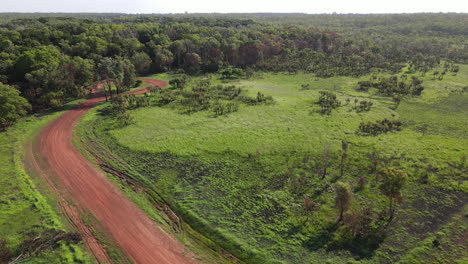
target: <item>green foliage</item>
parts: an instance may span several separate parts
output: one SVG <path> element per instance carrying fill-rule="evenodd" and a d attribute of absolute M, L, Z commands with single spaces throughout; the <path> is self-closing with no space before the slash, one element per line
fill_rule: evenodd
<path fill-rule="evenodd" d="M 385 118 L 386 119 L 375 121 L 377 122 L 366 122 L 368 123 L 361 122 L 359 126 L 359 132 L 366 134 L 372 135 L 376 135 L 384 133 L 396 131 L 400 131 L 402 123 L 400 121 L 396 120 L 392 121 Z"/>
<path fill-rule="evenodd" d="M 132 108 L 136 108 L 150 105 L 146 97 L 137 97 L 132 94 L 130 95 L 118 95 L 114 96 L 111 100 L 111 105 L 110 110 L 117 120 L 121 126 L 126 126 L 130 124 L 133 119 L 128 110 Z"/>
<path fill-rule="evenodd" d="M 179 89 L 183 90 L 187 83 L 188 79 L 189 78 L 185 75 L 182 75 L 181 77 L 170 80 L 169 83 L 172 86 Z"/>
<path fill-rule="evenodd" d="M 35 110 L 59 105 L 73 97 L 82 96 L 92 81 L 92 70 L 109 58 L 116 60 L 108 77 L 101 75 L 101 80 L 106 80 L 108 93 L 124 91 L 134 83 L 133 64 L 139 72 L 158 72 L 172 70 L 182 72 L 215 72 L 222 68 L 245 69 L 246 75 L 253 77 L 253 69 L 283 71 L 289 74 L 255 74 L 255 80 L 236 79 L 234 84 L 217 85 L 218 80 L 194 82 L 187 86 L 192 89 L 154 89 L 150 97 L 129 97 L 115 106 L 122 118 L 104 117 L 88 129 L 94 133 L 91 139 L 118 154 L 141 174 L 145 189 L 161 191 L 180 213 L 200 230 L 244 260 L 254 263 L 274 262 L 303 263 L 344 263 L 359 258 L 368 258 L 362 262 L 395 263 L 413 247 L 407 261 L 420 259 L 435 239 L 446 246 L 443 236 L 429 235 L 457 211 L 466 191 L 466 165 L 459 160 L 467 152 L 464 110 L 466 106 L 466 66 L 452 63 L 467 61 L 465 39 L 465 14 L 357 15 L 283 15 L 273 16 L 237 14 L 230 18 L 214 15 L 210 18 L 186 16 L 102 17 L 74 18 L 8 19 L 2 22 L 0 49 L 0 81 L 19 86 L 22 95 L 33 104 Z M 410 179 L 402 192 L 407 200 L 401 209 L 401 217 L 388 226 L 390 236 L 382 243 L 380 210 L 385 207 L 384 195 L 379 194 L 377 168 L 390 166 L 414 175 L 417 171 L 425 183 L 421 187 Z M 329 190 L 338 180 L 355 183 L 359 177 L 364 177 L 370 183 L 354 195 L 353 203 L 344 215 L 341 227 L 335 225 L 334 193 Z M 320 89 L 331 93 L 324 101 L 324 112 L 337 114 L 321 116 L 309 111 L 311 102 L 320 97 Z M 310 221 L 304 222 L 303 198 L 306 194 L 321 208 L 311 213 Z M 365 128 L 376 137 L 364 137 L 355 132 L 363 120 L 379 120 Z M 212 118 L 204 110 L 225 114 L 229 108 L 238 110 L 222 118 Z M 127 119 L 131 112 L 135 125 L 114 126 L 115 122 Z M 21 220 L 35 220 L 32 213 L 12 214 Z M 370 83 L 361 86 L 364 93 L 352 90 L 356 83 L 366 80 Z M 350 144 L 345 159 L 339 144 L 344 141 Z M 276 23 L 291 22 L 288 26 L 257 23 L 251 19 Z M 405 127 L 400 133 L 380 133 L 394 127 Z M 432 253 L 454 262 L 462 257 L 448 257 L 444 254 Z M 338 107 L 337 101 L 345 95 L 350 100 Z M 396 74 L 402 69 L 407 76 L 387 76 L 388 72 Z M 361 79 L 335 76 L 359 76 L 374 73 Z M 443 198 L 430 200 L 433 194 L 444 194 Z M 426 244 L 415 247 L 427 237 L 431 237 Z M 329 144 L 329 151 L 321 151 L 323 144 Z M 401 126 L 387 120 L 402 120 Z M 140 108 L 146 105 L 162 106 L 157 108 Z M 392 97 L 399 108 L 392 107 Z M 356 208 L 374 208 L 367 211 Z M 356 103 L 352 108 L 351 97 Z"/>
<path fill-rule="evenodd" d="M 321 108 L 320 113 L 329 115 L 333 109 L 334 109 L 338 108 L 341 104 L 341 103 L 337 98 L 336 94 L 332 92 L 326 91 L 320 91 L 320 96 L 318 102 Z"/>
<path fill-rule="evenodd" d="M 0 42 L 0 82 L 17 86 L 37 111 L 48 107 L 37 101 L 42 95 L 51 92 L 63 92 L 63 101 L 82 96 L 93 80 L 92 69 L 100 67 L 105 57 L 124 61 L 118 67 L 130 73 L 134 70 L 140 75 L 175 70 L 189 73 L 208 72 L 219 72 L 225 80 L 243 76 L 252 77 L 255 69 L 287 73 L 307 72 L 326 78 L 334 76 L 358 76 L 379 72 L 399 72 L 406 64 L 405 73 L 412 74 L 418 72 L 424 75 L 432 70 L 434 80 L 443 80 L 448 75 L 456 75 L 461 69 L 453 63 L 468 62 L 461 21 L 466 18 L 464 14 L 420 14 L 410 17 L 406 15 L 363 16 L 305 15 L 298 22 L 298 15 L 240 15 L 168 16 L 135 16 L 109 15 L 96 17 L 92 14 L 84 15 L 68 15 L 66 19 L 47 14 L 40 18 L 25 14 L 3 15 L 9 18 L 1 21 Z M 100 76 L 100 80 L 114 79 L 118 91 L 126 89 L 132 78 L 129 73 L 127 79 L 118 74 L 113 77 Z M 413 95 L 422 94 L 422 86 L 408 88 L 409 82 L 403 87 L 397 86 L 380 93 L 409 92 Z M 274 24 L 262 24 L 254 21 L 270 21 Z M 436 69 L 442 61 L 443 69 Z"/>
<path fill-rule="evenodd" d="M 262 78 L 237 81 L 231 84 L 242 88 L 242 93 L 233 102 L 244 96 L 254 101 L 258 92 L 273 95 L 276 104 L 259 104 L 254 107 L 242 106 L 236 112 L 221 118 L 213 118 L 204 112 L 194 112 L 190 115 L 181 115 L 176 102 L 158 107 L 141 108 L 130 111 L 135 123 L 124 128 L 117 128 L 111 118 L 101 116 L 89 121 L 83 129 L 89 139 L 102 147 L 102 151 L 109 151 L 125 160 L 126 164 L 139 172 L 146 186 L 161 195 L 200 232 L 232 249 L 232 253 L 247 262 L 322 263 L 325 258 L 332 263 L 344 263 L 356 259 L 371 263 L 396 262 L 425 237 L 438 228 L 434 223 L 446 223 L 453 213 L 460 208 L 463 186 L 453 181 L 463 182 L 460 155 L 467 143 L 461 131 L 448 134 L 434 134 L 436 125 L 445 126 L 450 122 L 454 131 L 465 124 L 437 118 L 444 116 L 462 120 L 459 111 L 464 108 L 463 99 L 443 89 L 443 82 L 450 80 L 454 83 L 453 91 L 464 86 L 464 75 L 449 76 L 442 82 L 425 77 L 426 89 L 422 96 L 403 98 L 398 112 L 389 108 L 393 103 L 389 98 L 372 96 L 353 90 L 357 79 L 344 77 L 316 80 L 316 76 L 305 74 L 263 74 Z M 381 181 L 378 171 L 391 166 L 413 176 L 418 170 L 428 172 L 428 182 L 421 185 L 415 175 L 400 190 L 406 200 L 395 213 L 394 219 L 389 225 L 389 201 L 379 188 Z M 310 111 L 310 102 L 319 97 L 319 92 L 325 88 L 344 98 L 354 98 L 373 102 L 372 111 L 356 113 L 353 103 L 344 104 L 331 116 L 320 115 Z M 393 119 L 397 116 L 405 121 L 402 125 L 405 129 L 398 133 L 386 133 L 367 138 L 356 132 L 362 119 L 374 120 Z M 331 189 L 338 181 L 347 182 L 354 192 L 352 202 L 343 215 L 343 220 L 336 224 L 335 192 Z M 206 75 L 200 83 L 194 77 L 182 93 L 191 93 L 192 84 L 197 83 L 195 91 L 210 94 L 217 85 L 214 77 L 208 85 Z M 436 118 L 424 137 L 413 128 L 422 122 L 427 122 L 425 113 L 430 108 Z M 305 211 L 304 196 L 310 197 L 314 204 L 312 212 Z M 310 83 L 310 90 L 298 90 L 302 83 Z M 323 167 L 327 167 L 326 178 L 322 177 Z M 244 248 L 256 250 L 246 255 Z M 161 89 L 176 93 L 180 92 L 175 89 Z M 324 145 L 329 145 L 328 151 L 322 151 Z M 217 99 L 224 104 L 231 101 Z M 453 168 L 446 163 L 453 160 Z M 148 135 L 137 139 L 137 135 Z M 162 75 L 166 80 L 172 77 Z"/>
<path fill-rule="evenodd" d="M 10 260 L 21 261 L 25 259 L 33 257 L 43 253 L 46 251 L 60 247 L 62 243 L 72 244 L 76 244 L 82 240 L 80 234 L 72 231 L 68 233 L 60 230 L 48 229 L 39 234 L 29 234 L 29 237 L 23 241 L 18 247 L 18 251 L 17 256 L 11 256 Z"/>
<path fill-rule="evenodd" d="M 15 73 L 18 79 L 24 78 L 26 74 L 43 69 L 55 69 L 59 65 L 60 61 L 60 54 L 58 49 L 52 46 L 40 46 L 40 47 L 27 51 L 18 57 L 14 65 Z"/>
<path fill-rule="evenodd" d="M 245 75 L 243 70 L 238 68 L 229 67 L 221 70 L 220 69 L 220 73 L 223 79 L 232 79 L 239 78 Z"/>
<path fill-rule="evenodd" d="M 335 190 L 336 194 L 335 203 L 339 210 L 339 216 L 337 221 L 340 222 L 343 220 L 343 215 L 350 206 L 352 201 L 352 194 L 351 187 L 346 183 L 339 181 L 335 184 Z"/>
<path fill-rule="evenodd" d="M 58 209 L 54 209 L 55 201 L 48 195 L 47 188 L 36 176 L 26 173 L 26 168 L 22 161 L 25 154 L 25 145 L 32 140 L 39 130 L 48 122 L 59 116 L 63 112 L 54 112 L 46 115 L 32 116 L 21 119 L 5 132 L 0 133 L 0 167 L 0 223 L 0 263 L 3 257 L 10 259 L 21 254 L 20 245 L 33 234 L 40 234 L 50 229 L 59 230 L 66 230 L 59 215 Z M 21 261 L 27 263 L 91 263 L 89 254 L 83 255 L 84 248 L 67 242 L 60 242 L 51 247 L 47 247 L 42 250 L 36 251 L 37 255 L 22 256 Z M 67 105 L 67 109 L 76 105 L 76 101 L 73 105 Z"/>
<path fill-rule="evenodd" d="M 356 111 L 359 112 L 365 112 L 370 111 L 371 108 L 373 104 L 373 102 L 371 101 L 362 100 L 364 101 L 360 101 L 358 106 L 356 107 Z"/>
<path fill-rule="evenodd" d="M 182 75 L 181 77 L 173 78 L 168 82 L 172 87 L 163 89 L 155 88 L 151 88 L 152 94 L 150 100 L 160 106 L 169 105 L 173 108 L 178 109 L 182 109 L 184 113 L 192 114 L 196 112 L 204 111 L 209 109 L 213 112 L 215 117 L 232 113 L 238 111 L 240 103 L 244 103 L 250 105 L 265 103 L 266 104 L 273 102 L 273 98 L 259 93 L 256 99 L 241 95 L 244 90 L 234 85 L 212 84 L 210 78 L 200 79 L 191 83 L 186 75 Z M 189 88 L 184 90 L 185 86 Z"/>
<path fill-rule="evenodd" d="M 381 169 L 379 172 L 382 182 L 380 186 L 381 191 L 387 196 L 390 197 L 397 197 L 401 195 L 400 192 L 406 182 L 408 177 L 407 174 L 400 170 L 393 168 L 388 168 L 384 169 Z"/>
<path fill-rule="evenodd" d="M 0 82 L 0 129 L 4 129 L 4 128 L 13 124 L 22 116 L 26 114 L 28 109 L 30 109 L 30 105 L 25 98 L 21 97 L 19 91 L 13 87 L 5 85 Z"/>
<path fill-rule="evenodd" d="M 245 74 L 258 79 L 236 79 L 234 84 L 217 86 L 217 80 L 196 82 L 186 90 L 155 89 L 151 97 L 129 97 L 116 108 L 133 117 L 135 125 L 117 126 L 113 115 L 88 130 L 100 129 L 92 139 L 103 144 L 123 157 L 143 175 L 146 189 L 161 190 L 180 212 L 219 243 L 253 263 L 281 261 L 292 263 L 348 262 L 360 257 L 369 258 L 362 262 L 395 263 L 413 248 L 406 261 L 422 259 L 432 261 L 431 254 L 453 262 L 462 257 L 455 241 L 433 234 L 466 200 L 466 165 L 460 157 L 466 156 L 466 66 L 452 63 L 467 61 L 465 14 L 357 15 L 236 15 L 176 16 L 121 17 L 109 14 L 97 19 L 88 14 L 83 18 L 57 18 L 45 14 L 39 19 L 9 19 L 18 16 L 34 17 L 34 15 L 4 14 L 0 34 L 0 80 L 10 85 L 17 85 L 36 110 L 57 106 L 74 97 L 82 96 L 93 79 L 93 70 L 107 57 L 115 61 L 109 78 L 101 76 L 107 83 L 108 92 L 126 90 L 134 83 L 133 64 L 140 73 L 173 70 L 183 72 L 215 72 L 222 68 L 245 69 Z M 407 200 L 399 212 L 402 216 L 388 226 L 390 236 L 380 245 L 381 208 L 385 207 L 384 195 L 379 194 L 379 177 L 372 173 L 388 165 L 418 178 L 407 180 L 407 186 L 400 191 Z M 9 199 L 0 204 L 5 221 L 18 223 L 2 229 L 13 248 L 23 239 L 16 231 L 46 222 L 30 204 L 35 200 Z M 339 180 L 354 183 L 362 176 L 370 183 L 357 193 L 340 226 L 335 226 L 334 194 L 329 188 Z M 332 92 L 337 98 L 350 97 L 348 103 L 335 108 L 333 100 L 325 104 L 326 112 L 334 111 L 335 115 L 321 116 L 309 111 L 311 102 L 320 97 L 320 89 Z M 355 132 L 363 120 L 401 120 L 402 124 L 378 121 L 368 129 L 376 137 L 364 137 Z M 303 195 L 310 197 L 321 209 L 310 212 L 310 221 L 303 223 Z M 204 112 L 220 105 L 224 113 L 230 108 L 238 110 L 222 118 L 212 118 Z M 453 254 L 428 253 L 436 240 Z M 8 171 L 12 159 L 6 159 L 0 168 L 4 175 L 19 176 Z M 283 71 L 289 74 L 253 74 L 253 69 Z M 345 160 L 339 150 L 342 140 L 350 143 Z M 369 84 L 361 86 L 364 93 L 354 91 L 355 83 L 368 80 Z M 399 133 L 379 133 L 395 126 L 405 128 Z M 328 155 L 320 149 L 329 142 Z M 396 74 L 402 69 L 405 75 L 388 76 L 388 72 Z M 374 73 L 361 79 L 340 76 L 359 76 Z M 46 263 L 66 262 L 58 257 Z M 162 106 L 157 108 L 140 108 L 148 104 Z M 269 104 L 269 95 L 275 98 L 275 104 Z M 358 209 L 372 207 L 371 213 Z M 391 97 L 399 108 L 391 107 Z M 10 188 L 14 193 L 25 188 Z M 255 23 L 268 20 L 274 24 Z"/>
<path fill-rule="evenodd" d="M 396 205 L 402 202 L 402 198 L 401 191 L 404 185 L 407 181 L 408 177 L 406 173 L 400 170 L 393 168 L 388 168 L 384 169 L 381 169 L 378 173 L 381 179 L 381 183 L 379 187 L 382 193 L 390 199 L 388 223 L 390 223 L 393 219 L 396 208 Z"/>
<path fill-rule="evenodd" d="M 97 68 L 97 74 L 99 80 L 105 82 L 105 92 L 112 97 L 113 95 L 112 87 L 115 86 L 117 94 L 127 91 L 135 84 L 135 77 L 136 79 L 135 69 L 132 63 L 127 59 L 120 57 L 111 58 L 109 57 L 104 57 L 100 62 Z"/>
<path fill-rule="evenodd" d="M 364 81 L 358 82 L 359 86 L 357 90 L 367 92 L 371 88 L 376 88 L 379 94 L 387 96 L 405 96 L 407 95 L 420 96 L 424 88 L 422 85 L 423 81 L 415 76 L 411 76 L 411 78 L 408 82 L 406 75 L 402 75 L 398 78 L 397 76 L 383 77 L 377 78 L 375 77 L 368 81 Z"/>
<path fill-rule="evenodd" d="M 150 56 L 147 53 L 143 52 L 137 52 L 131 59 L 131 60 L 135 68 L 135 71 L 140 75 L 145 75 L 149 73 L 152 62 L 152 60 Z"/>

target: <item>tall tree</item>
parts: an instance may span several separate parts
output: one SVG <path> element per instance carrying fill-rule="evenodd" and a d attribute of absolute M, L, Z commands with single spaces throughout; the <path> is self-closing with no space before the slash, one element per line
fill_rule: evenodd
<path fill-rule="evenodd" d="M 393 168 L 388 168 L 384 169 L 380 169 L 379 173 L 381 180 L 380 189 L 384 195 L 389 198 L 389 215 L 387 225 L 393 220 L 396 208 L 398 204 L 402 202 L 402 198 L 401 190 L 406 182 L 408 177 L 406 173 L 400 170 Z"/>
<path fill-rule="evenodd" d="M 336 183 L 335 190 L 336 194 L 335 203 L 337 207 L 339 210 L 339 216 L 337 222 L 341 222 L 343 219 L 344 212 L 346 212 L 349 208 L 351 204 L 352 200 L 352 193 L 351 188 L 349 184 L 344 182 L 339 181 Z"/>
<path fill-rule="evenodd" d="M 149 73 L 150 67 L 152 63 L 152 61 L 149 55 L 144 52 L 138 52 L 131 59 L 136 71 L 139 75 L 145 75 Z"/>
<path fill-rule="evenodd" d="M 172 52 L 168 49 L 162 46 L 156 46 L 154 49 L 154 60 L 153 58 L 154 63 L 154 67 L 155 67 L 157 71 L 166 71 L 171 69 L 171 64 L 172 64 L 174 60 L 174 56 Z"/>
<path fill-rule="evenodd" d="M 20 92 L 18 90 L 11 86 L 0 83 L 0 129 L 4 129 L 8 126 L 13 124 L 22 116 L 26 114 L 31 107 L 27 100 L 20 96 Z"/>

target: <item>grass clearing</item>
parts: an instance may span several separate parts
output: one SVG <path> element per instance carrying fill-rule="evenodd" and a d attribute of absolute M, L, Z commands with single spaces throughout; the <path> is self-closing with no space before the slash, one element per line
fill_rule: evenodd
<path fill-rule="evenodd" d="M 368 93 L 355 91 L 358 81 L 367 80 L 370 76 L 360 78 L 340 77 L 320 79 L 308 74 L 277 74 L 265 73 L 254 79 L 232 81 L 228 83 L 243 87 L 251 97 L 259 92 L 273 96 L 275 103 L 270 105 L 241 106 L 237 112 L 215 118 L 207 111 L 184 114 L 170 106 L 141 108 L 130 111 L 135 123 L 122 128 L 115 125 L 115 121 L 95 110 L 89 113 L 82 124 L 82 135 L 95 143 L 94 151 L 111 153 L 121 158 L 131 169 L 136 171 L 145 187 L 157 193 L 167 201 L 198 231 L 204 234 L 247 263 L 346 263 L 354 261 L 365 263 L 392 263 L 411 259 L 426 240 L 448 228 L 465 230 L 458 236 L 466 236 L 466 221 L 460 220 L 459 215 L 468 199 L 467 170 L 462 158 L 468 156 L 467 119 L 467 94 L 460 92 L 468 81 L 468 65 L 461 65 L 458 76 L 445 76 L 444 80 L 432 80 L 430 74 L 422 78 L 425 89 L 420 97 L 405 97 L 395 111 L 395 104 L 390 98 L 380 96 L 372 90 Z M 352 210 L 369 207 L 377 214 L 386 210 L 387 199 L 379 191 L 379 176 L 371 171 L 374 163 L 379 167 L 397 167 L 409 174 L 409 181 L 403 191 L 404 201 L 385 237 L 378 245 L 349 241 L 346 247 L 341 245 L 345 238 L 339 236 L 341 227 L 336 225 L 335 195 L 326 184 L 340 180 L 350 183 L 354 191 Z M 357 132 L 360 122 L 375 121 L 385 118 L 403 122 L 402 130 L 368 137 Z M 343 105 L 328 115 L 320 115 L 316 104 L 321 89 L 336 92 Z M 327 144 L 331 147 L 330 159 L 332 163 L 325 181 L 318 175 Z M 457 247 L 451 247 L 457 257 L 449 258 L 447 254 L 432 253 L 425 249 L 426 259 L 441 256 L 450 261 L 463 260 L 467 251 Z M 340 176 L 341 143 L 344 139 L 350 144 L 344 175 Z M 321 206 L 307 219 L 303 207 L 304 194 Z M 369 100 L 374 103 L 370 111 L 358 113 L 353 109 L 355 100 Z M 365 188 L 359 190 L 358 183 L 360 175 L 369 181 Z M 310 89 L 301 90 L 301 84 L 310 83 Z M 213 83 L 222 83 L 216 76 L 212 76 Z M 166 74 L 160 77 L 167 80 L 171 77 Z"/>

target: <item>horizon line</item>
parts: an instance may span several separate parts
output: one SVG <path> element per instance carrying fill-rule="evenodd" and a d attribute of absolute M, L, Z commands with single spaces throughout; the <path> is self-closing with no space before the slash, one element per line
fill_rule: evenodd
<path fill-rule="evenodd" d="M 423 12 L 425 11 L 417 12 L 393 12 L 385 13 L 381 12 L 357 13 L 349 12 L 351 13 L 334 12 L 326 13 L 328 12 L 318 13 L 290 12 L 282 13 L 284 12 L 208 12 L 204 13 L 200 12 L 164 13 L 136 13 L 114 12 L 101 12 L 87 11 L 79 12 L 81 11 L 73 12 L 60 11 L 42 12 L 24 12 L 8 11 L 6 12 L 0 12 L 0 14 L 105 14 L 128 15 L 237 15 L 249 15 L 264 14 L 287 15 L 394 15 L 417 14 L 468 14 L 468 12 L 441 12 Z"/>

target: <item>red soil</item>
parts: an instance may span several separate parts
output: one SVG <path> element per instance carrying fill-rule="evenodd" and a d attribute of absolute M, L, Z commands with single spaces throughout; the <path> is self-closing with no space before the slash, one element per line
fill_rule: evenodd
<path fill-rule="evenodd" d="M 62 200 L 71 200 L 75 206 L 81 209 L 72 210 L 61 201 L 62 210 L 83 235 L 85 242 L 89 247 L 100 263 L 106 263 L 110 261 L 102 248 L 90 234 L 89 230 L 82 224 L 80 218 L 76 215 L 78 211 L 88 210 L 99 220 L 106 232 L 112 236 L 115 241 L 130 258 L 137 263 L 165 264 L 194 263 L 191 253 L 184 253 L 184 246 L 178 241 L 165 232 L 148 218 L 145 213 L 123 195 L 118 188 L 100 171 L 76 150 L 72 143 L 73 131 L 81 116 L 98 103 L 105 99 L 101 96 L 96 96 L 65 113 L 45 127 L 37 137 L 37 141 L 33 148 L 34 154 L 32 163 Z M 163 87 L 167 85 L 164 81 L 143 79 L 145 82 Z M 136 90 L 135 93 L 145 93 L 146 89 Z"/>

